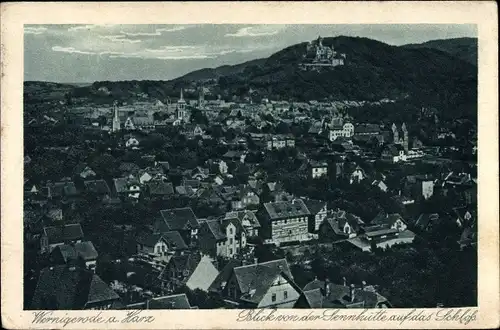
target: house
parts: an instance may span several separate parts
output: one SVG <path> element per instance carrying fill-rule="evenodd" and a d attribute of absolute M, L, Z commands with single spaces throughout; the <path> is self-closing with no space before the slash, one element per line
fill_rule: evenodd
<path fill-rule="evenodd" d="M 342 125 L 331 125 L 331 127 L 329 133 L 329 139 L 330 141 L 334 141 L 339 137 L 351 138 L 354 134 L 354 125 L 351 123 L 347 122 Z"/>
<path fill-rule="evenodd" d="M 228 150 L 222 157 L 225 159 L 229 161 L 235 162 L 239 162 L 244 163 L 245 161 L 246 156 L 247 152 L 245 151 Z"/>
<path fill-rule="evenodd" d="M 385 146 L 382 152 L 381 157 L 383 160 L 389 161 L 393 163 L 403 162 L 407 160 L 406 158 L 406 154 L 403 146 L 399 144 L 390 144 L 386 146 Z"/>
<path fill-rule="evenodd" d="M 191 290 L 200 289 L 206 292 L 219 273 L 213 264 L 212 259 L 207 256 L 201 256 L 199 253 L 193 252 L 180 255 L 176 255 L 171 257 L 167 264 L 158 277 L 160 281 L 162 288 L 168 291 L 174 291 L 184 286 L 188 286 Z"/>
<path fill-rule="evenodd" d="M 61 224 L 63 225 L 44 227 L 40 240 L 41 253 L 50 253 L 56 246 L 65 244 L 78 243 L 82 242 L 84 235 L 83 231 L 80 224 Z"/>
<path fill-rule="evenodd" d="M 350 176 L 350 182 L 351 184 L 355 183 L 359 183 L 363 180 L 367 178 L 366 172 L 358 165 L 351 173 Z"/>
<path fill-rule="evenodd" d="M 135 149 L 139 147 L 139 140 L 137 138 L 133 137 L 129 137 L 125 143 L 125 145 L 128 149 L 129 148 Z"/>
<path fill-rule="evenodd" d="M 268 136 L 266 142 L 266 146 L 268 150 L 287 148 L 294 148 L 295 146 L 295 140 L 294 136 L 290 134 L 288 135 L 283 135 L 275 134 L 277 135 Z"/>
<path fill-rule="evenodd" d="M 185 293 L 177 294 L 165 296 L 157 297 L 150 298 L 143 302 L 126 305 L 126 309 L 141 310 L 151 310 L 158 309 L 162 310 L 173 309 L 194 309 L 197 307 L 192 307 Z"/>
<path fill-rule="evenodd" d="M 380 126 L 377 124 L 359 124 L 355 127 L 354 134 L 356 136 L 376 136 L 380 135 L 381 129 L 380 131 Z"/>
<path fill-rule="evenodd" d="M 310 174 L 313 179 L 324 177 L 328 176 L 328 165 L 326 162 L 322 162 L 316 161 L 311 160 L 309 163 Z"/>
<path fill-rule="evenodd" d="M 45 193 L 46 191 L 46 197 L 50 199 L 61 199 L 63 198 L 68 199 L 72 199 L 78 196 L 80 194 L 77 190 L 74 182 L 69 180 L 59 182 L 51 183 L 47 183 Z"/>
<path fill-rule="evenodd" d="M 156 232 L 161 233 L 172 231 L 179 231 L 188 244 L 194 239 L 196 239 L 200 225 L 194 213 L 190 207 L 183 208 L 179 208 L 162 210 L 160 212 L 161 218 L 157 220 L 155 224 L 155 228 Z"/>
<path fill-rule="evenodd" d="M 84 262 L 86 268 L 94 272 L 95 272 L 96 262 L 98 257 L 98 253 L 95 248 L 91 241 L 82 242 L 71 244 L 65 244 L 59 245 L 55 247 L 51 254 L 51 260 L 56 264 L 65 264 L 74 263 L 80 260 Z"/>
<path fill-rule="evenodd" d="M 292 308 L 300 295 L 300 288 L 295 284 L 286 259 L 279 259 L 266 262 L 238 266 L 239 261 L 229 262 L 210 287 L 210 291 L 219 293 L 223 298 L 239 308 Z"/>
<path fill-rule="evenodd" d="M 232 203 L 231 201 L 232 210 L 241 210 L 246 208 L 252 205 L 260 205 L 260 199 L 258 195 L 256 195 L 255 191 L 248 185 L 241 185 L 239 191 L 235 194 L 237 194 L 237 198 L 233 198 Z"/>
<path fill-rule="evenodd" d="M 218 275 L 220 273 L 215 266 L 212 259 L 208 256 L 202 256 L 200 260 L 186 282 L 186 286 L 191 290 L 201 290 L 205 292 L 208 292 L 210 286 Z"/>
<path fill-rule="evenodd" d="M 131 177 L 129 176 L 137 177 L 139 173 L 140 169 L 141 168 L 137 165 L 133 163 L 128 162 L 124 162 L 120 164 L 119 168 L 120 174 L 121 172 L 122 177 Z"/>
<path fill-rule="evenodd" d="M 258 236 L 258 231 L 260 227 L 260 224 L 258 220 L 254 211 L 242 210 L 243 211 L 230 212 L 226 213 L 225 217 L 226 219 L 237 218 L 241 223 L 248 237 Z"/>
<path fill-rule="evenodd" d="M 434 185 L 435 187 L 434 179 L 429 175 L 409 175 L 404 178 L 403 187 L 403 191 L 406 196 L 410 196 L 417 200 L 422 198 L 426 200 L 433 196 L 434 192 Z"/>
<path fill-rule="evenodd" d="M 87 193 L 100 197 L 109 196 L 110 194 L 110 189 L 108 185 L 105 180 L 99 179 L 101 180 L 90 180 L 84 181 L 84 186 L 86 190 Z"/>
<path fill-rule="evenodd" d="M 122 197 L 126 197 L 137 200 L 140 197 L 141 189 L 139 182 L 137 180 L 128 178 L 115 178 L 114 180 L 113 178 L 114 188 L 115 190 L 118 195 Z"/>
<path fill-rule="evenodd" d="M 384 181 L 380 180 L 375 180 L 372 182 L 372 186 L 376 186 L 377 187 L 383 192 L 387 192 L 388 188 Z"/>
<path fill-rule="evenodd" d="M 45 268 L 40 271 L 40 275 L 36 286 L 31 304 L 30 309 L 35 310 L 90 310 L 115 309 L 121 306 L 120 298 L 99 276 L 88 270 L 82 268 L 69 265 L 60 265 Z"/>
<path fill-rule="evenodd" d="M 332 211 L 324 221 L 321 225 L 320 230 L 320 239 L 323 241 L 334 241 L 340 239 L 351 238 L 355 237 L 359 234 L 364 223 L 361 219 L 353 214 L 347 212 L 343 210 L 337 209 L 336 211 Z"/>
<path fill-rule="evenodd" d="M 165 175 L 164 174 L 163 168 L 159 167 L 149 168 L 148 166 L 148 168 L 140 170 L 137 176 L 141 185 L 152 180 L 157 181 L 166 181 L 167 179 Z"/>
<path fill-rule="evenodd" d="M 322 223 L 327 216 L 328 211 L 327 202 L 318 200 L 304 199 L 305 204 L 310 213 L 308 224 L 309 233 L 313 233 L 317 234 Z"/>
<path fill-rule="evenodd" d="M 262 207 L 258 212 L 258 217 L 261 227 L 258 235 L 268 242 L 278 245 L 284 242 L 299 241 L 305 241 L 313 238 L 308 231 L 309 218 L 311 214 L 304 203 L 301 199 L 295 199 L 291 201 L 274 202 L 266 203 Z"/>
<path fill-rule="evenodd" d="M 348 240 L 348 242 L 359 248 L 363 251 L 371 251 L 373 246 L 384 249 L 389 248 L 393 245 L 398 244 L 407 244 L 412 243 L 415 237 L 414 233 L 407 229 L 407 224 L 399 214 L 378 214 L 370 223 L 370 225 L 362 226 L 361 234 Z"/>
<path fill-rule="evenodd" d="M 167 182 L 154 180 L 155 181 L 150 181 L 145 184 L 146 188 L 147 193 L 148 192 L 150 197 L 155 198 L 162 198 L 171 196 L 174 194 L 174 190 L 173 185 L 171 182 Z"/>
<path fill-rule="evenodd" d="M 305 286 L 304 287 L 299 298 L 295 303 L 294 308 L 318 308 L 322 309 L 355 308 L 369 309 L 374 308 L 390 308 L 392 307 L 388 300 L 377 292 L 374 286 L 368 285 L 363 281 L 359 288 L 352 284 L 348 286 L 346 282 L 343 285 L 331 283 L 327 278 L 326 282 L 316 279 Z"/>
<path fill-rule="evenodd" d="M 460 207 L 452 209 L 456 215 L 456 223 L 462 231 L 462 233 L 458 242 L 461 249 L 471 246 L 477 246 L 477 232 L 478 234 L 477 225 L 477 216 L 475 210 L 471 210 L 467 207 Z"/>
<path fill-rule="evenodd" d="M 164 257 L 163 259 L 165 260 L 172 255 L 177 254 L 182 254 L 188 247 L 183 239 L 180 234 L 176 231 L 170 231 L 162 233 L 143 233 L 137 237 L 137 254 L 147 254 L 152 255 L 156 257 Z"/>
<path fill-rule="evenodd" d="M 96 174 L 94 170 L 90 167 L 84 163 L 80 164 L 75 168 L 74 173 L 83 179 L 86 179 L 91 178 L 96 176 Z"/>
<path fill-rule="evenodd" d="M 440 218 L 438 214 L 436 213 L 422 213 L 422 215 L 421 213 L 413 225 L 421 230 L 429 232 L 432 231 L 435 226 L 440 223 Z"/>
<path fill-rule="evenodd" d="M 198 237 L 199 239 L 199 246 L 202 253 L 212 257 L 221 256 L 227 258 L 231 258 L 239 254 L 246 247 L 247 239 L 245 231 L 239 219 L 235 217 L 231 218 L 224 218 L 209 220 L 202 222 Z"/>

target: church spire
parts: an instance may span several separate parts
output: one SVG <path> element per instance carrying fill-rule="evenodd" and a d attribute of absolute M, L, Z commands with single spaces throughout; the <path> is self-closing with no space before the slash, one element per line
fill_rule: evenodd
<path fill-rule="evenodd" d="M 183 96 L 183 88 L 181 88 L 180 95 L 180 101 L 184 101 Z"/>

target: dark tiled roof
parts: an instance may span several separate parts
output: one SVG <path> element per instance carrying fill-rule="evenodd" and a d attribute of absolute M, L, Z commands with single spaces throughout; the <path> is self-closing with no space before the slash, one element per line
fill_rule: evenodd
<path fill-rule="evenodd" d="M 433 223 L 439 220 L 439 215 L 436 213 L 431 214 L 429 213 L 422 213 L 420 215 L 415 223 L 415 226 L 424 229 L 428 227 L 429 223 Z"/>
<path fill-rule="evenodd" d="M 164 231 L 177 230 L 186 230 L 189 226 L 192 228 L 199 228 L 199 223 L 195 215 L 190 207 L 185 207 L 187 208 L 182 208 L 162 210 L 160 212 L 165 225 L 169 229 Z"/>
<path fill-rule="evenodd" d="M 221 227 L 219 220 L 209 220 L 211 221 L 207 221 L 202 225 L 207 226 L 208 230 L 209 228 L 209 233 L 217 240 L 222 240 L 226 239 L 226 236 L 224 232 Z"/>
<path fill-rule="evenodd" d="M 309 199 L 305 199 L 304 202 L 307 208 L 310 212 L 312 215 L 316 215 L 317 213 L 321 211 L 321 210 L 326 204 L 326 202 L 324 201 Z"/>
<path fill-rule="evenodd" d="M 79 268 L 64 265 L 41 269 L 40 274 L 31 305 L 32 310 L 46 309 L 75 310 L 84 309 L 87 303 L 95 303 L 114 300 L 118 300 L 119 296 L 112 290 L 96 275 L 89 271 Z"/>
<path fill-rule="evenodd" d="M 69 244 L 65 244 L 57 246 L 53 253 L 60 253 L 64 261 L 67 262 L 70 260 L 75 260 L 80 257 L 85 261 L 92 260 L 96 260 L 98 256 L 98 253 L 95 248 L 91 241 L 84 242 L 76 243 L 73 245 Z"/>
<path fill-rule="evenodd" d="M 375 292 L 372 287 L 366 287 L 364 290 L 360 288 L 354 288 L 354 299 L 351 299 L 350 295 L 351 289 L 347 286 L 329 283 L 327 292 L 325 292 L 325 282 L 323 281 L 316 280 L 304 286 L 304 294 L 309 303 L 308 297 L 315 298 L 310 301 L 316 305 L 309 306 L 312 308 L 375 308 L 379 302 L 387 302 L 386 298 Z M 322 299 L 318 299 L 318 290 L 321 295 L 325 294 Z"/>
<path fill-rule="evenodd" d="M 265 203 L 264 206 L 270 219 L 276 219 L 294 217 L 306 216 L 310 215 L 310 213 L 303 201 L 301 199 L 297 199 L 292 202 L 288 201 L 282 202 L 277 202 Z"/>
<path fill-rule="evenodd" d="M 45 233 L 48 238 L 49 244 L 58 243 L 66 241 L 69 241 L 83 239 L 84 234 L 80 224 L 67 224 L 69 225 L 57 226 L 45 227 L 44 230 Z"/>
<path fill-rule="evenodd" d="M 183 250 L 189 248 L 186 244 L 179 233 L 180 232 L 174 231 L 168 231 L 170 232 L 158 233 L 153 234 L 151 233 L 144 233 L 138 236 L 137 242 L 146 246 L 151 247 L 155 246 L 158 241 L 163 239 L 167 244 L 171 248 L 175 250 Z"/>
<path fill-rule="evenodd" d="M 125 193 L 129 191 L 129 185 L 137 185 L 140 183 L 136 180 L 127 178 L 116 178 L 114 179 L 113 180 L 115 189 L 117 193 Z"/>
<path fill-rule="evenodd" d="M 240 291 L 243 294 L 241 298 L 247 301 L 258 303 L 267 292 L 278 275 L 283 275 L 292 282 L 293 278 L 285 258 L 251 265 L 241 266 L 233 269 Z"/>
<path fill-rule="evenodd" d="M 108 184 L 103 180 L 87 180 L 89 181 L 84 181 L 84 184 L 87 190 L 88 191 L 92 193 L 99 194 L 109 194 L 110 190 Z"/>
<path fill-rule="evenodd" d="M 234 268 L 237 267 L 242 266 L 242 261 L 237 259 L 230 259 L 229 261 L 209 287 L 209 291 L 214 292 L 218 292 L 222 290 L 224 285 L 227 284 L 228 281 L 232 273 Z"/>
<path fill-rule="evenodd" d="M 149 309 L 191 309 L 191 306 L 186 295 L 187 294 L 178 294 L 174 295 L 167 296 L 154 298 L 149 301 Z"/>
<path fill-rule="evenodd" d="M 74 182 L 70 181 L 66 181 L 64 182 L 58 182 L 51 184 L 47 185 L 51 197 L 73 196 L 78 195 L 78 191 L 77 190 Z"/>
<path fill-rule="evenodd" d="M 172 183 L 168 182 L 158 181 L 150 181 L 146 183 L 147 188 L 148 187 L 150 195 L 170 195 L 174 194 L 174 189 Z"/>

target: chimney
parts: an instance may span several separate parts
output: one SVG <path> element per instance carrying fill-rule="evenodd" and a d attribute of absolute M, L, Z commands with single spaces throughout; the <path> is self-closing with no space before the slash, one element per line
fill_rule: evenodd
<path fill-rule="evenodd" d="M 328 278 L 325 278 L 324 284 L 324 288 L 323 292 L 326 297 L 328 297 L 330 295 L 330 291 L 329 280 Z"/>
<path fill-rule="evenodd" d="M 362 281 L 362 289 L 365 290 L 366 284 L 366 282 L 364 281 Z"/>
<path fill-rule="evenodd" d="M 148 310 L 150 306 L 150 299 L 146 299 L 146 307 L 145 305 L 146 308 L 144 309 Z"/>
<path fill-rule="evenodd" d="M 351 284 L 350 287 L 350 301 L 353 302 L 354 302 L 354 296 L 355 288 L 354 284 Z"/>
<path fill-rule="evenodd" d="M 343 277 L 343 286 L 347 286 L 347 281 L 346 277 Z"/>
<path fill-rule="evenodd" d="M 254 257 L 254 264 L 258 264 L 258 258 Z"/>

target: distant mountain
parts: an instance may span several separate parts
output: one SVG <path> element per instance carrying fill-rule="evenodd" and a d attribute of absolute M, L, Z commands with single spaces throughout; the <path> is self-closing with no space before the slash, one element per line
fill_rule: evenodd
<path fill-rule="evenodd" d="M 217 79 L 222 76 L 237 74 L 242 73 L 247 67 L 256 66 L 260 66 L 265 63 L 266 59 L 257 59 L 240 64 L 236 65 L 226 65 L 215 68 L 206 68 L 191 72 L 175 80 L 204 80 Z"/>
<path fill-rule="evenodd" d="M 412 98 L 421 102 L 438 105 L 445 103 L 476 103 L 477 68 L 468 62 L 442 51 L 426 47 L 421 48 L 392 46 L 384 43 L 366 38 L 340 36 L 333 38 L 324 38 L 323 45 L 334 46 L 336 51 L 346 54 L 346 65 L 342 66 L 322 68 L 319 72 L 313 71 L 302 71 L 299 67 L 306 49 L 306 43 L 297 44 L 286 48 L 263 60 L 248 62 L 235 66 L 223 68 L 228 74 L 219 76 L 217 86 L 225 96 L 235 95 L 239 96 L 247 94 L 250 89 L 258 95 L 300 100 L 322 99 L 343 100 L 367 100 Z M 178 84 L 188 84 L 197 81 L 189 74 L 172 81 Z"/>
<path fill-rule="evenodd" d="M 332 38 L 323 38 L 323 45 L 333 46 L 337 52 L 346 54 L 345 65 L 334 67 L 324 67 L 316 71 L 302 71 L 298 65 L 303 62 L 307 43 L 301 43 L 286 48 L 266 58 L 255 60 L 232 66 L 223 66 L 213 69 L 202 69 L 169 81 L 120 81 L 116 82 L 102 81 L 83 87 L 73 87 L 72 98 L 86 98 L 92 103 L 111 103 L 116 99 L 126 101 L 147 97 L 154 99 L 176 98 L 181 88 L 185 89 L 185 97 L 192 98 L 197 97 L 196 89 L 200 86 L 210 87 L 212 93 L 206 97 L 220 96 L 228 100 L 252 95 L 256 99 L 263 97 L 302 101 L 313 100 L 365 100 L 370 101 L 388 98 L 395 100 L 403 100 L 422 106 L 430 106 L 440 109 L 471 109 L 466 111 L 474 112 L 477 101 L 477 67 L 453 54 L 430 47 L 421 47 L 413 45 L 393 46 L 367 38 L 339 36 Z"/>
<path fill-rule="evenodd" d="M 478 48 L 478 38 L 455 38 L 453 39 L 447 39 L 433 40 L 426 42 L 418 44 L 409 44 L 402 47 L 408 48 L 430 48 L 439 50 L 450 54 L 477 66 Z"/>

